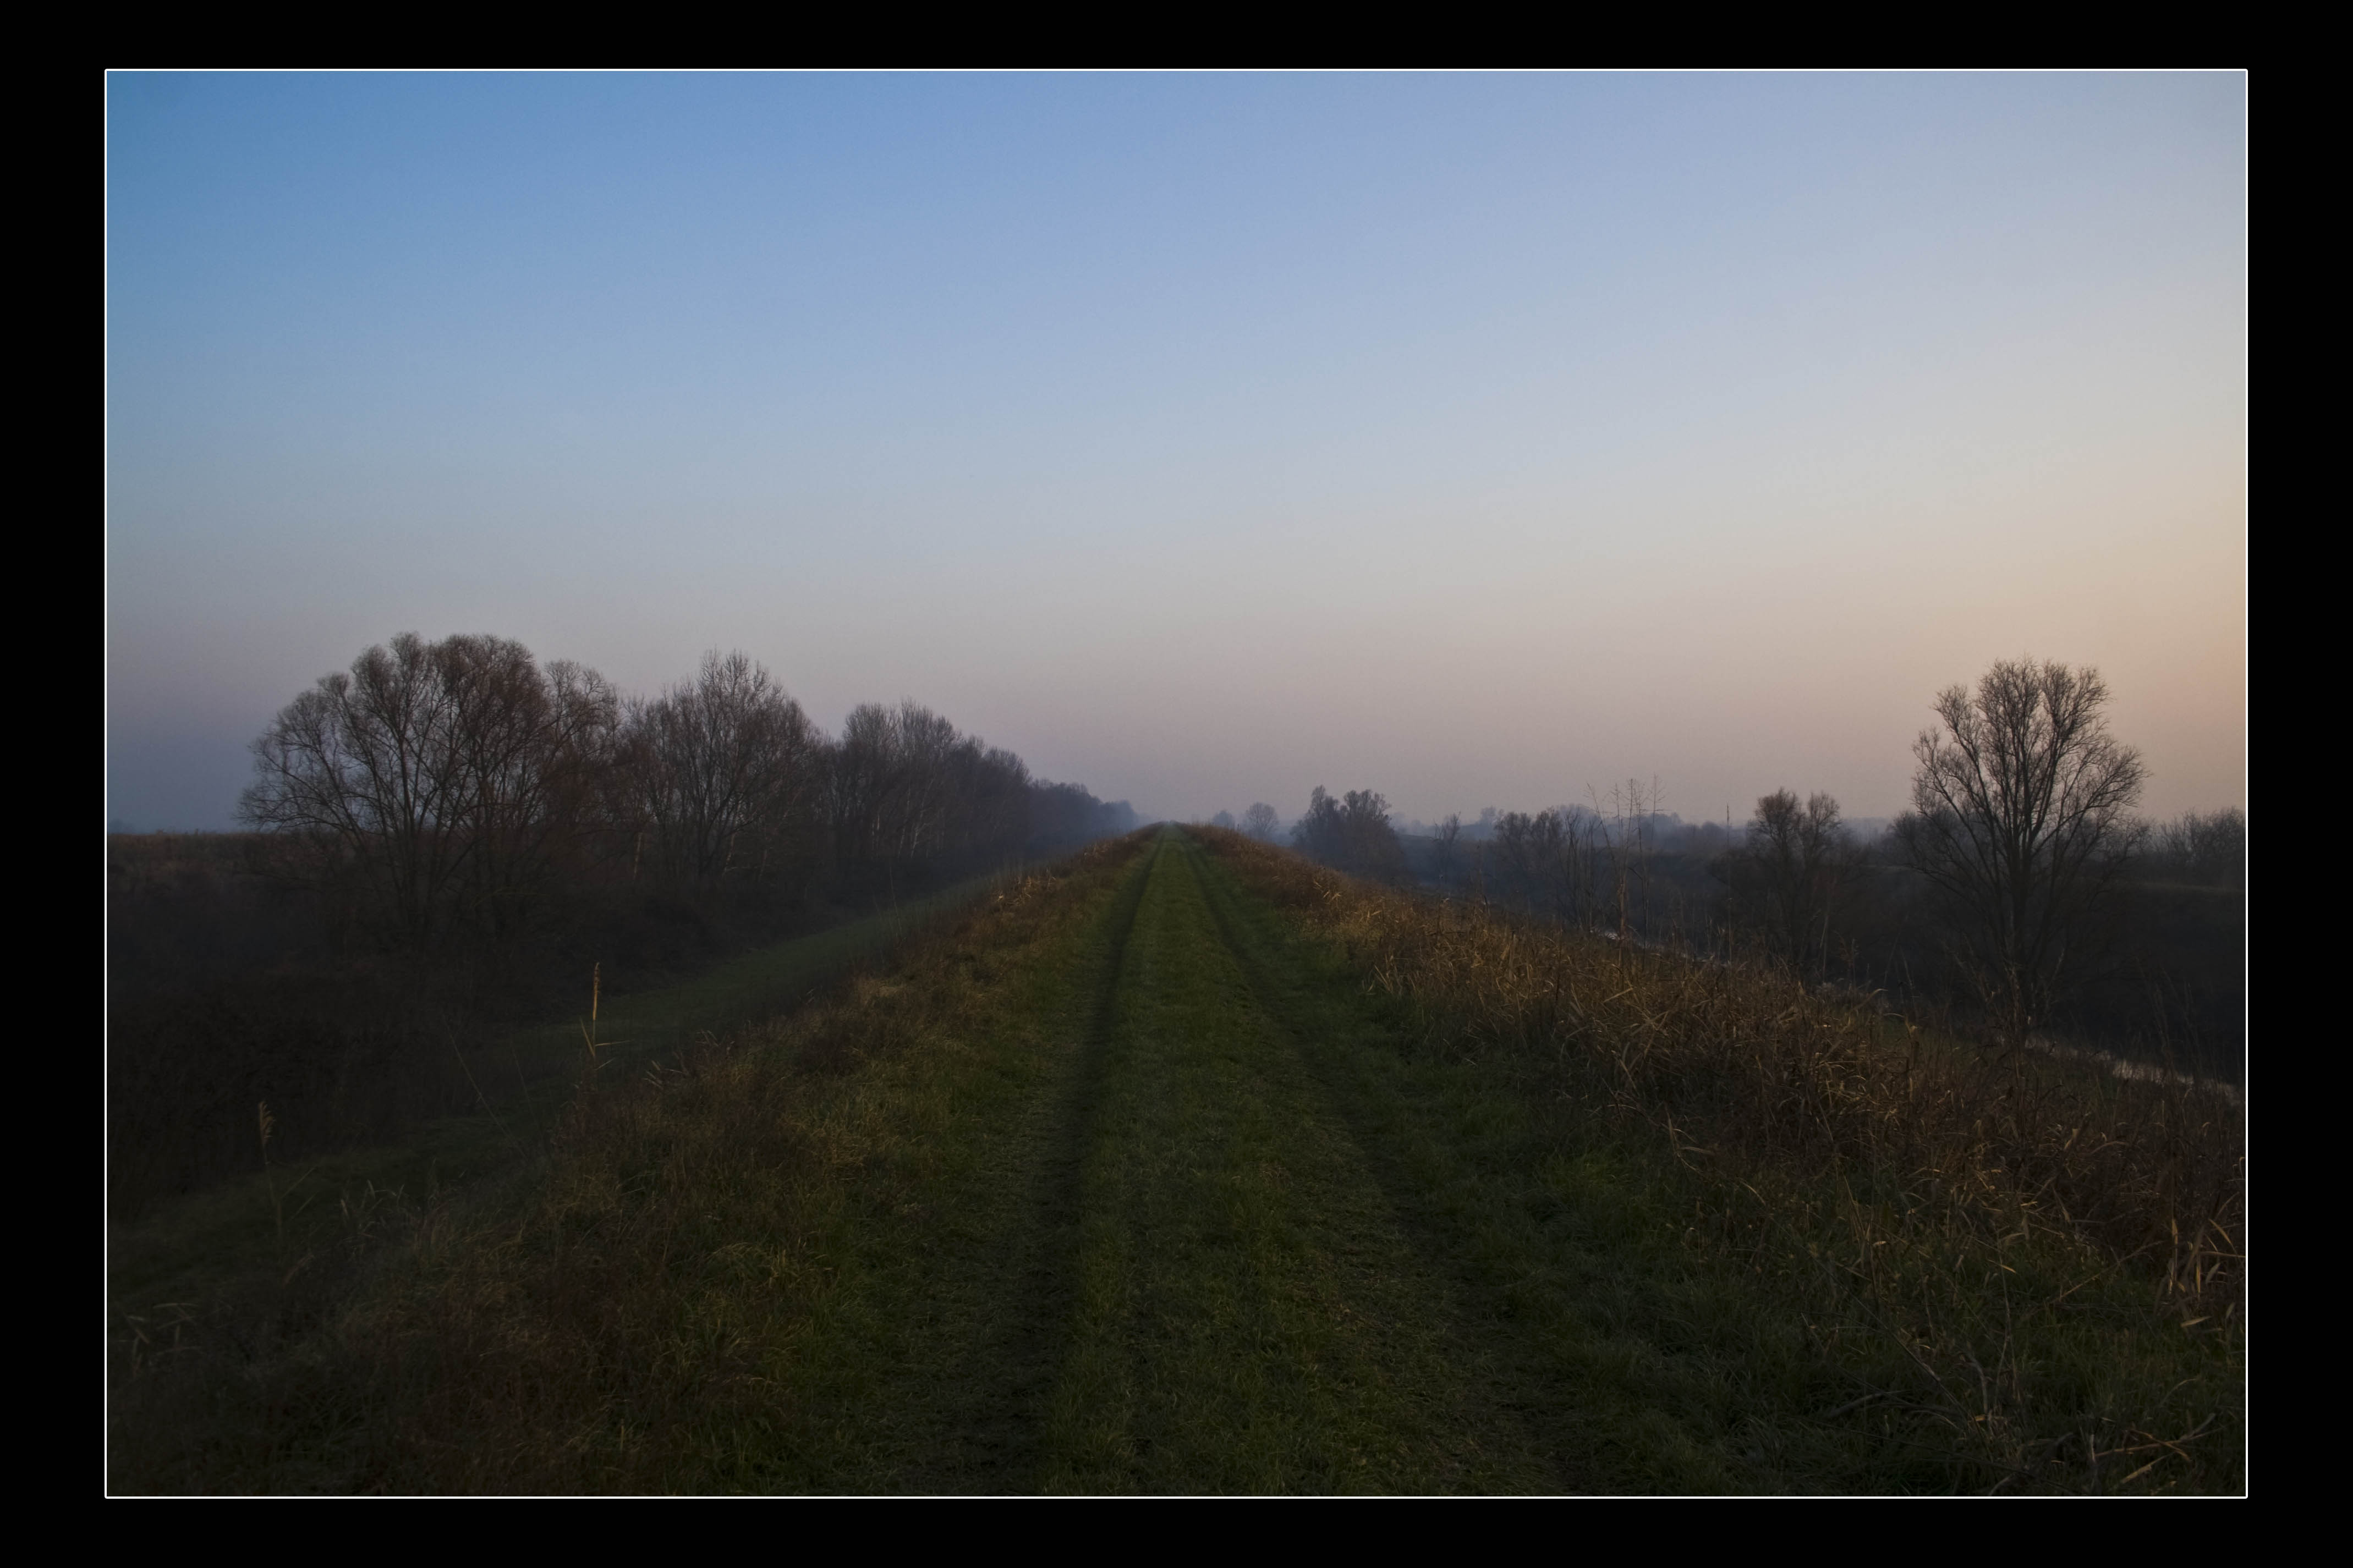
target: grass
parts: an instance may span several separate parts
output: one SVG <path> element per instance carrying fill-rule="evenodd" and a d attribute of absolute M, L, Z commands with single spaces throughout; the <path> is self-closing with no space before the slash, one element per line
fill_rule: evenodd
<path fill-rule="evenodd" d="M 2234 1227 L 2235 1153 L 2219 1179 L 2192 1102 L 2083 1076 L 2001 1089 L 1965 1049 L 1760 977 L 1586 944 L 1348 883 L 1229 836 L 1169 830 L 1103 845 L 912 933 L 892 965 L 751 1026 L 709 1030 L 587 1076 L 541 1133 L 509 1131 L 505 1163 L 393 1187 L 314 1174 L 300 1191 L 336 1194 L 332 1226 L 292 1208 L 282 1252 L 248 1203 L 240 1254 L 178 1294 L 176 1345 L 158 1308 L 117 1320 L 112 1477 L 117 1490 L 1345 1492 L 2237 1489 L 2243 1382 L 2236 1261 L 2209 1238 L 2163 1251 L 2137 1241 L 2158 1199 Z M 1988 1151 L 2034 1153 L 2055 1109 L 2074 1107 L 2077 1164 L 1993 1171 Z M 2106 1147 L 2168 1114 L 2171 1138 Z"/>
<path fill-rule="evenodd" d="M 1018 1056 L 1056 1013 L 1072 980 L 1071 920 L 1118 847 L 1019 880 L 990 899 L 892 930 L 923 987 L 870 972 L 771 1021 L 648 1049 L 649 996 L 599 1019 L 638 1055 L 612 1054 L 535 1127 L 483 1117 L 441 1123 L 420 1140 L 317 1172 L 291 1262 L 272 1248 L 265 1182 L 216 1191 L 117 1239 L 111 1474 L 117 1489 L 187 1491 L 579 1489 L 748 1485 L 800 1450 L 823 1469 L 854 1474 L 892 1446 L 889 1428 L 782 1422 L 766 1393 L 769 1356 L 790 1355 L 797 1385 L 828 1406 L 858 1403 L 880 1368 L 854 1347 L 873 1299 L 928 1289 L 937 1259 L 901 1244 L 906 1221 L 933 1213 L 904 1191 L 969 1174 L 977 1200 L 1000 1203 L 1015 1189 L 987 1167 L 997 1142 L 935 1137 L 939 1119 L 1017 1117 L 1036 1087 L 1018 1066 L 931 1039 L 936 1016 L 968 1012 L 974 993 L 992 998 L 978 1019 Z M 687 996 L 670 1018 L 706 1019 L 752 991 L 722 974 Z M 1028 965 L 1024 985 L 1000 986 L 1008 950 L 1052 938 L 1052 963 Z M 976 919 L 990 935 L 989 955 L 957 946 Z M 755 1459 L 732 1457 L 748 1433 L 767 1433 Z"/>
<path fill-rule="evenodd" d="M 271 1156 L 268 1133 L 249 1122 L 250 1172 L 154 1208 L 110 1230 L 109 1288 L 117 1376 L 137 1385 L 154 1357 L 190 1345 L 186 1361 L 207 1363 L 226 1335 L 233 1361 L 252 1362 L 246 1348 L 296 1339 L 414 1236 L 447 1225 L 454 1215 L 511 1205 L 546 1178 L 551 1137 L 575 1104 L 591 982 L 584 975 L 582 1019 L 520 1031 L 464 1066 L 478 1095 L 474 1114 L 436 1119 L 402 1139 L 286 1164 Z M 676 984 L 602 996 L 596 1026 L 602 1077 L 624 1078 L 744 1022 L 783 1012 L 987 892 L 995 879 L 977 879 L 903 906 L 738 956 Z"/>
<path fill-rule="evenodd" d="M 1492 1227 L 1498 1284 L 1576 1279 L 1534 1292 L 1620 1347 L 1626 1411 L 1671 1412 L 1732 1487 L 1778 1489 L 2237 1489 L 2243 1479 L 2242 1143 L 2235 1102 L 2194 1086 L 2121 1081 L 2092 1068 L 1991 1055 L 1921 1031 L 1863 999 L 1810 994 L 1769 974 L 1613 944 L 1352 883 L 1230 835 L 1202 833 L 1262 901 L 1290 910 L 1328 973 L 1381 1000 L 1405 1048 L 1395 1070 L 1409 1102 L 1463 1104 L 1517 1129 L 1504 1141 L 1429 1138 L 1417 1184 L 1485 1194 L 1456 1210 L 1456 1227 Z"/>

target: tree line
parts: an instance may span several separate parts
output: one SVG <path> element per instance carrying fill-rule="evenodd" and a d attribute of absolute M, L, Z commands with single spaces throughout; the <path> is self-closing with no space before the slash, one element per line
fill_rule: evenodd
<path fill-rule="evenodd" d="M 913 701 L 854 708 L 837 737 L 826 734 L 767 670 L 740 652 L 706 654 L 696 674 L 649 697 L 625 695 L 599 673 L 567 660 L 542 664 L 516 640 L 458 635 L 432 642 L 409 633 L 367 650 L 291 700 L 254 742 L 255 776 L 239 801 L 242 820 L 273 835 L 312 883 L 335 889 L 374 937 L 407 951 L 510 941 L 539 921 L 552 901 L 590 887 L 630 887 L 700 901 L 802 896 L 821 881 L 830 892 L 892 896 L 929 877 L 1065 848 L 1134 825 L 1125 803 L 1102 803 L 1082 786 L 1035 779 L 1018 755 L 960 731 L 946 718 Z"/>
<path fill-rule="evenodd" d="M 2151 824 L 2134 814 L 2147 777 L 2144 759 L 2107 729 L 2108 688 L 2096 670 L 2026 659 L 1997 662 L 1973 685 L 1952 685 L 1933 700 L 1934 722 L 1915 735 L 1909 808 L 1874 842 L 1850 832 L 1833 795 L 1779 789 L 1762 797 L 1739 834 L 1688 826 L 1659 812 L 1656 786 L 1632 780 L 1593 805 L 1485 815 L 1475 826 L 1451 816 L 1408 848 L 1392 829 L 1386 800 L 1369 790 L 1332 796 L 1319 787 L 1293 837 L 1296 848 L 1324 864 L 1380 880 L 1420 879 L 1625 940 L 1726 942 L 1814 983 L 1838 978 L 1926 985 L 1968 1002 L 2004 1038 L 2025 1039 L 2103 985 L 2160 992 L 2195 967 L 2208 991 L 2243 991 L 2236 923 L 2213 912 L 2208 893 L 2243 889 L 2246 846 L 2244 812 L 2190 813 L 2170 824 Z"/>

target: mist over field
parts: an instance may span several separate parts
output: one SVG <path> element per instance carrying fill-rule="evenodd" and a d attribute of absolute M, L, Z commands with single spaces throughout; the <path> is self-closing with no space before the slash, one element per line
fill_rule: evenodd
<path fill-rule="evenodd" d="M 2245 81 L 2239 76 L 113 76 L 107 86 L 107 818 L 133 828 L 231 828 L 254 738 L 295 694 L 396 633 L 498 635 L 650 698 L 713 649 L 746 651 L 830 734 L 858 704 L 915 699 L 1048 777 L 1180 821 L 1266 801 L 1294 820 L 1314 787 L 1379 789 L 1403 818 L 1576 803 L 1639 777 L 1687 821 L 1741 820 L 1774 788 L 1831 792 L 1852 818 L 1898 815 L 1934 694 L 2021 654 L 2100 669 L 2116 732 L 2145 754 L 2149 816 L 2245 805 Z"/>

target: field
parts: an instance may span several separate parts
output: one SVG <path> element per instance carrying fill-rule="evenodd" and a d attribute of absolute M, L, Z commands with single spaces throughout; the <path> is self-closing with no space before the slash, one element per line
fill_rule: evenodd
<path fill-rule="evenodd" d="M 111 1484 L 120 1491 L 1630 1492 L 2240 1490 L 2243 1486 L 2242 1232 L 2236 1108 L 2192 1090 L 1986 1058 L 1855 999 L 1810 994 L 1766 976 L 1517 927 L 1496 916 L 1362 888 L 1229 835 L 1161 828 L 1115 841 L 947 910 L 807 1004 L 776 1007 L 790 987 L 710 983 L 691 1001 L 694 1027 L 578 1057 L 565 1094 L 501 1100 L 396 1150 L 257 1175 L 115 1234 Z"/>

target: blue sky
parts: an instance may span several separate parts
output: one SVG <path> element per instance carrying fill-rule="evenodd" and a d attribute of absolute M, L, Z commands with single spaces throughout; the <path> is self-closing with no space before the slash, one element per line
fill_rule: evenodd
<path fill-rule="evenodd" d="M 1413 815 L 1577 800 L 1626 775 L 1659 776 L 1672 810 L 1714 816 L 1776 786 L 1831 789 L 1859 816 L 1895 810 L 1934 690 L 2020 652 L 2099 665 L 2116 690 L 2116 729 L 2149 755 L 2152 811 L 2245 800 L 2246 91 L 2241 76 L 187 76 L 115 74 L 108 82 L 108 813 L 142 826 L 227 826 L 249 736 L 303 685 L 396 631 L 494 631 L 650 690 L 715 646 L 751 651 L 829 725 L 855 701 L 915 696 L 1054 775 L 1177 817 L 1370 785 Z"/>

